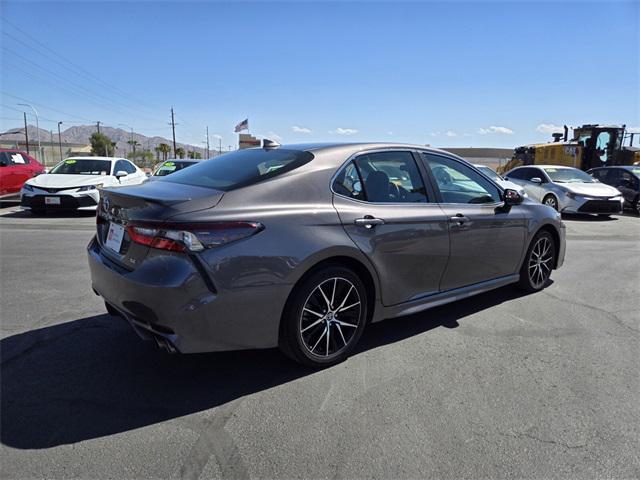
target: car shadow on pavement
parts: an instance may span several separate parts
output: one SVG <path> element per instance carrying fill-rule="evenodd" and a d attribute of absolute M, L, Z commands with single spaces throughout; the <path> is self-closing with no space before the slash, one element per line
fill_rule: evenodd
<path fill-rule="evenodd" d="M 0 413 L 0 439 L 3 444 L 20 449 L 42 449 L 120 433 L 210 409 L 238 398 L 283 384 L 316 372 L 291 362 L 276 349 L 189 355 L 170 355 L 139 339 L 124 321 L 104 314 L 80 319 L 7 337 L 0 341 L 1 394 Z M 369 325 L 354 355 L 422 333 L 440 326 L 455 328 L 460 320 L 474 313 L 523 295 L 511 287 L 505 287 L 475 297 L 410 316 Z"/>
<path fill-rule="evenodd" d="M 27 210 L 17 210 L 1 215 L 5 218 L 26 218 L 35 219 L 58 218 L 94 217 L 96 216 L 95 210 L 70 210 L 50 211 L 40 214 L 34 214 Z"/>
<path fill-rule="evenodd" d="M 583 214 L 576 214 L 562 213 L 562 220 L 566 221 L 577 222 L 605 222 L 616 221 L 619 219 L 614 216 L 606 216 Z"/>

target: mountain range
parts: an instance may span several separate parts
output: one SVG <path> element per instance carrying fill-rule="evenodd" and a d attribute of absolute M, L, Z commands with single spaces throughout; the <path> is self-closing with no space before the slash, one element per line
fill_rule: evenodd
<path fill-rule="evenodd" d="M 172 140 L 157 136 L 150 137 L 139 133 L 127 131 L 123 129 L 106 126 L 100 126 L 100 132 L 108 136 L 116 145 L 118 155 L 123 155 L 130 150 L 130 146 L 127 142 L 133 139 L 139 143 L 138 149 L 142 148 L 155 152 L 155 147 L 162 143 L 172 146 Z M 73 126 L 61 131 L 61 142 L 66 143 L 88 145 L 90 136 L 97 131 L 96 125 Z M 41 142 L 58 142 L 58 133 L 36 128 L 32 125 L 28 125 L 27 129 L 30 145 L 36 146 L 39 132 Z M 6 132 L 17 132 L 1 135 L 0 139 L 3 143 L 16 141 L 25 142 L 24 127 L 10 129 Z M 202 147 L 184 143 L 176 142 L 177 147 L 181 147 L 186 151 L 198 151 L 205 157 L 206 149 Z"/>

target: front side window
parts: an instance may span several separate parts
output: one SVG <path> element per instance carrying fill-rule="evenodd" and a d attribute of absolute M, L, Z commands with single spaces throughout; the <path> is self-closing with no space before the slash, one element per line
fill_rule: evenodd
<path fill-rule="evenodd" d="M 158 181 L 164 181 L 195 186 L 211 188 L 223 191 L 227 191 L 260 182 L 292 170 L 309 162 L 315 157 L 309 152 L 296 150 L 255 148 L 235 151 L 202 161 L 191 167 L 180 170 L 170 175 L 158 178 Z"/>
<path fill-rule="evenodd" d="M 109 175 L 111 167 L 111 162 L 107 160 L 79 159 L 72 159 L 67 159 L 55 166 L 49 173 L 54 174 L 88 175 Z"/>
<path fill-rule="evenodd" d="M 490 182 L 467 165 L 443 156 L 423 152 L 422 157 L 424 162 L 431 171 L 442 196 L 443 203 L 472 204 L 497 203 L 501 201 L 500 191 Z"/>
<path fill-rule="evenodd" d="M 136 168 L 131 162 L 125 161 L 123 162 L 124 166 L 124 170 L 128 173 L 131 174 L 136 173 Z"/>
<path fill-rule="evenodd" d="M 19 152 L 0 152 L 0 163 L 7 165 L 25 165 L 29 164 L 29 160 Z"/>
<path fill-rule="evenodd" d="M 426 190 L 413 156 L 411 152 L 397 152 L 392 151 L 360 155 L 355 161 L 359 173 L 362 180 L 367 201 L 387 203 L 423 203 L 427 202 Z"/>

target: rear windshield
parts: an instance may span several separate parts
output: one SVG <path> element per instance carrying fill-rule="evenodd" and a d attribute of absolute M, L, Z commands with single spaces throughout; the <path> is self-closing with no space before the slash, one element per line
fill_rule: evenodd
<path fill-rule="evenodd" d="M 260 148 L 235 151 L 199 163 L 191 167 L 178 171 L 157 180 L 196 186 L 206 187 L 224 191 L 228 191 L 262 181 L 292 170 L 311 161 L 313 157 L 312 153 L 301 151 L 277 149 L 268 150 Z"/>
<path fill-rule="evenodd" d="M 111 162 L 107 160 L 77 159 L 67 159 L 55 166 L 49 173 L 52 174 L 66 174 L 89 175 L 110 175 Z"/>

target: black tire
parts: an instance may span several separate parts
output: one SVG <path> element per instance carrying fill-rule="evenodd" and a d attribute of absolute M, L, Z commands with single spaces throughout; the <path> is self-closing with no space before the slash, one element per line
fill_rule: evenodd
<path fill-rule="evenodd" d="M 558 201 L 556 196 L 552 194 L 547 194 L 543 199 L 542 203 L 549 206 L 553 208 L 557 211 L 559 210 Z"/>
<path fill-rule="evenodd" d="M 520 278 L 517 286 L 522 290 L 529 293 L 539 291 L 546 287 L 550 278 L 551 272 L 555 265 L 557 250 L 554 239 L 551 233 L 544 229 L 536 234 L 530 244 L 526 255 L 520 270 Z M 547 245 L 550 249 L 547 251 Z"/>
<path fill-rule="evenodd" d="M 368 310 L 368 301 L 365 286 L 357 274 L 348 268 L 336 265 L 330 265 L 311 273 L 296 286 L 287 303 L 281 321 L 280 348 L 287 356 L 304 365 L 316 368 L 327 367 L 343 361 L 351 354 L 358 342 L 365 327 Z"/>

